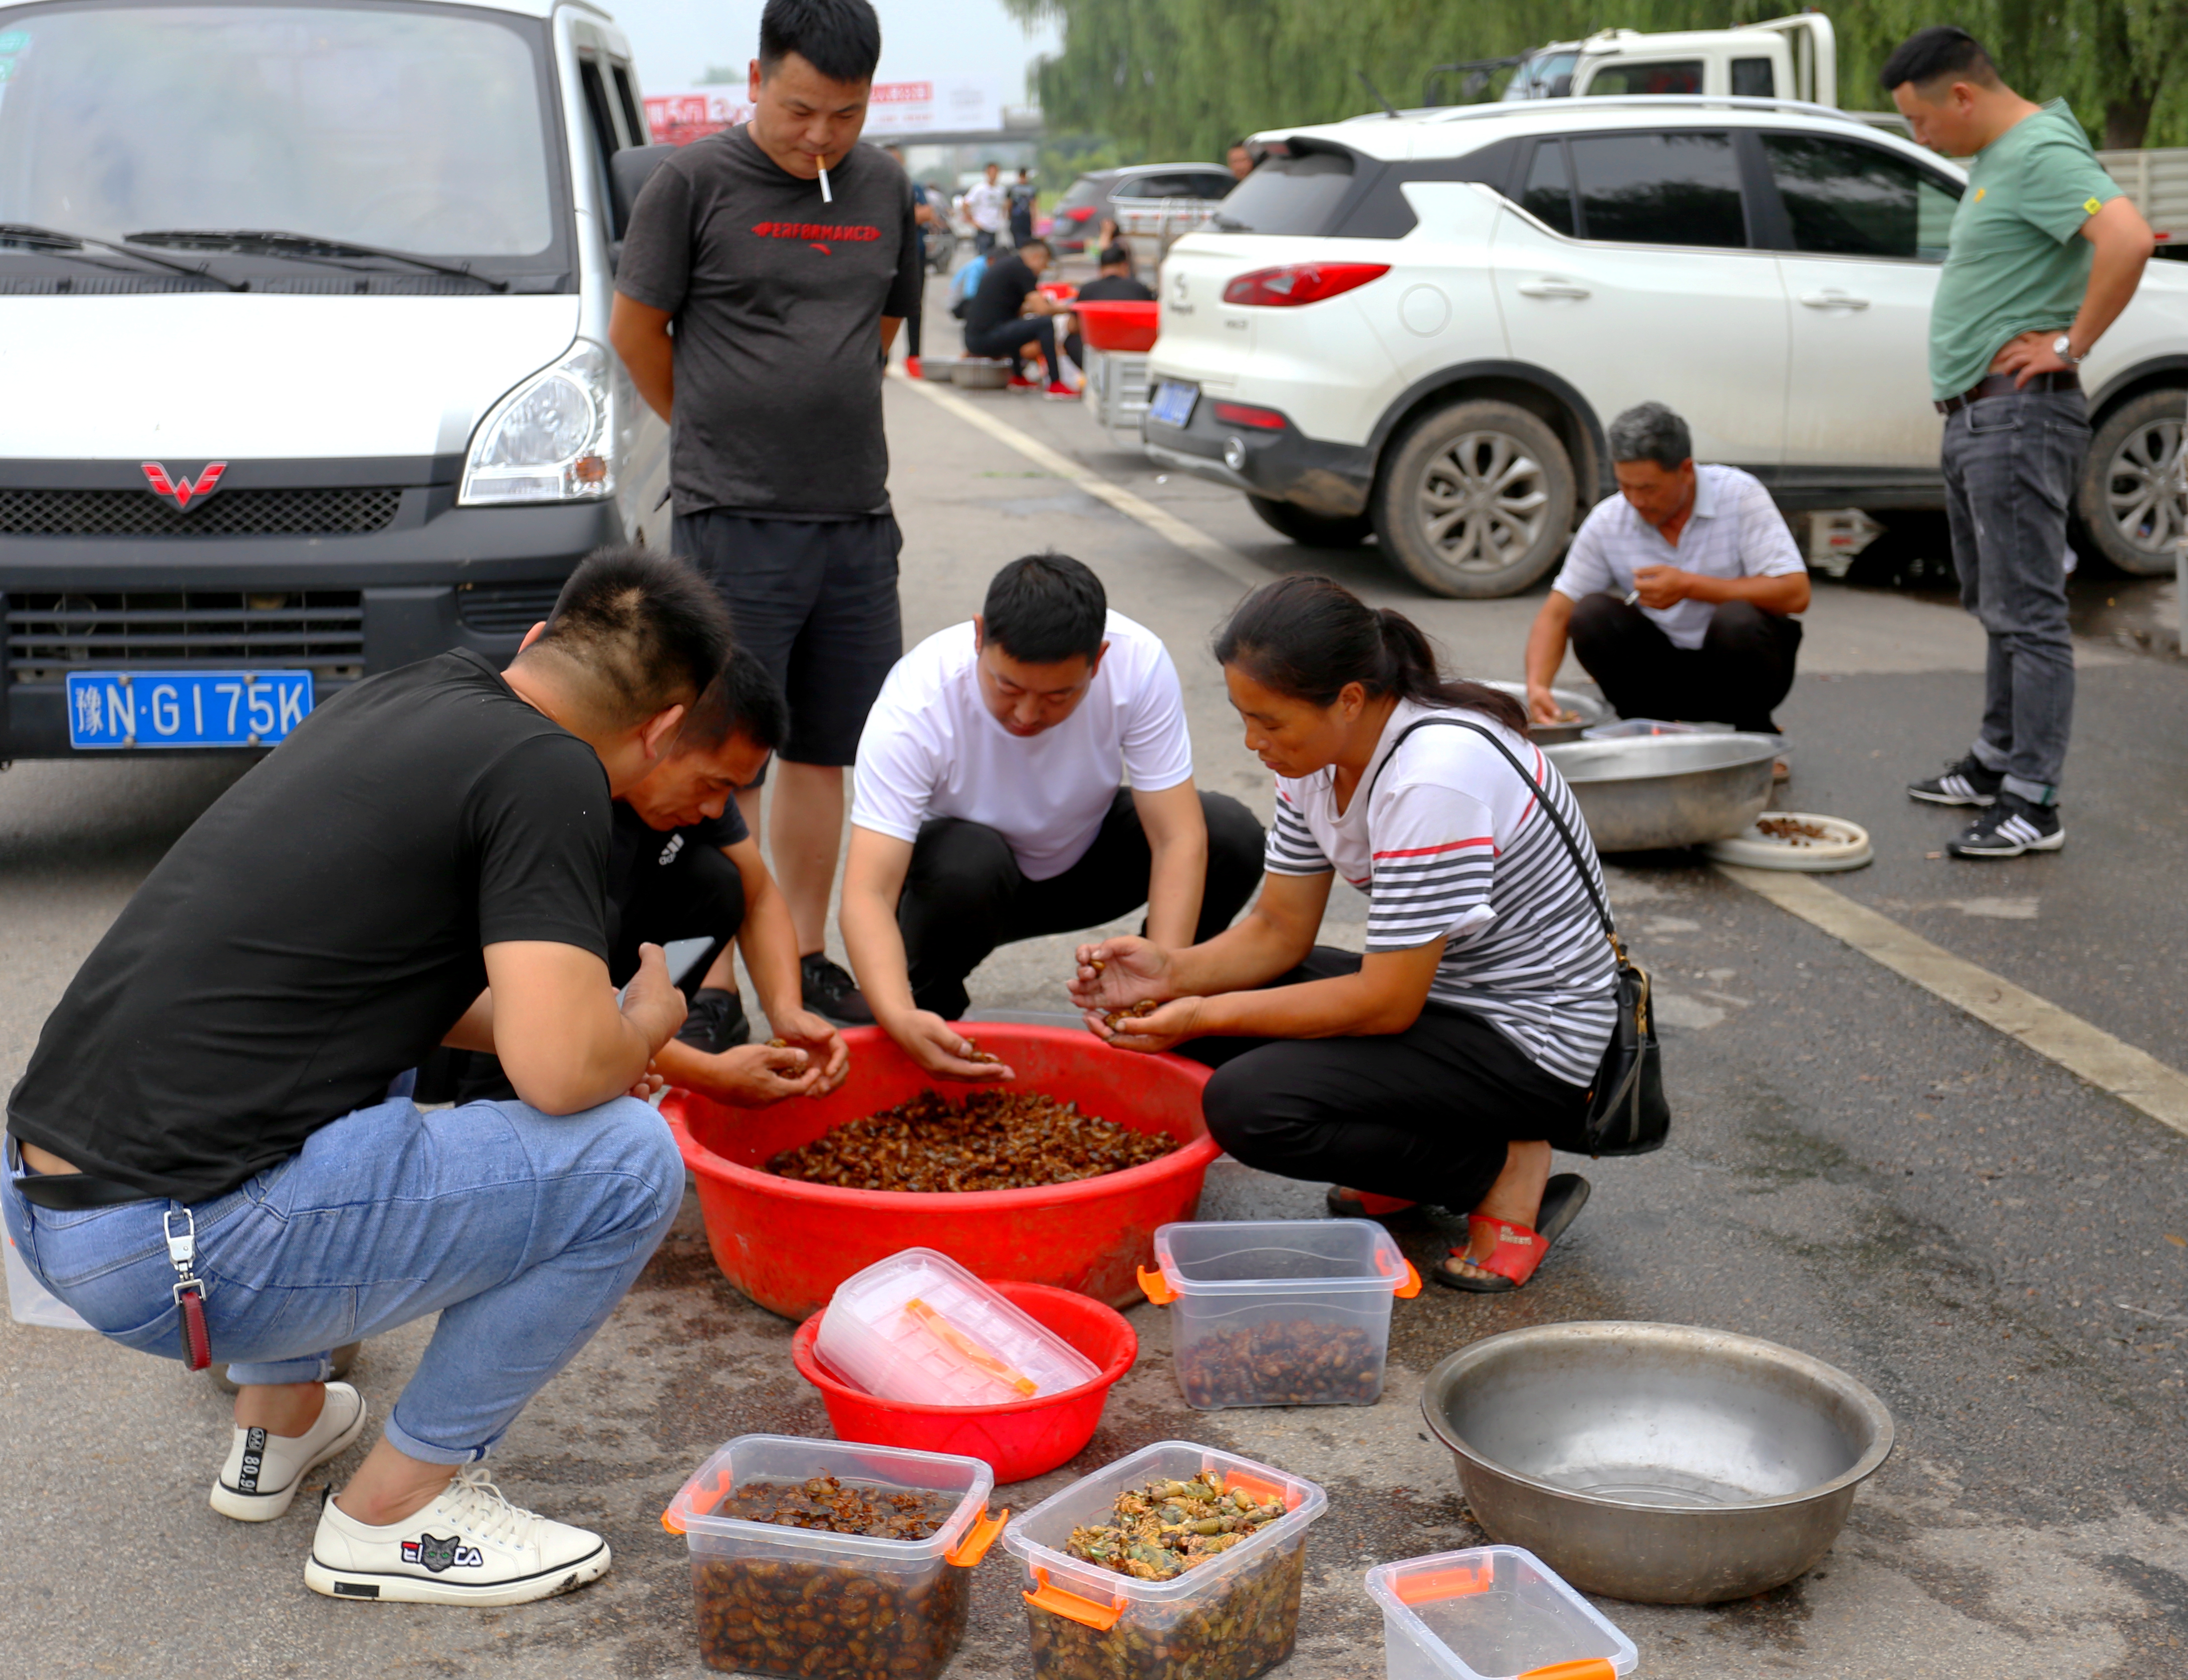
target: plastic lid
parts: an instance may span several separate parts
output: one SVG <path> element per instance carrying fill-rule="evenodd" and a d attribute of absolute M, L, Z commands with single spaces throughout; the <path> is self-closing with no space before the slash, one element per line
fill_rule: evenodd
<path fill-rule="evenodd" d="M 1094 1380 L 1101 1373 L 1092 1361 L 948 1257 L 924 1248 L 905 1249 L 853 1276 L 838 1287 L 821 1319 L 815 1339 L 816 1352 L 838 1375 L 879 1398 L 928 1405 L 987 1405 L 1061 1393 Z"/>
<path fill-rule="evenodd" d="M 1008 1514 L 990 1518 L 985 1508 L 995 1482 L 990 1467 L 978 1458 L 861 1444 L 765 1435 L 747 1435 L 733 1439 L 711 1455 L 662 1514 L 663 1526 L 690 1538 L 735 1538 L 844 1557 L 939 1558 L 970 1567 L 986 1552 Z M 925 1542 L 902 1541 L 804 1529 L 712 1514 L 736 1487 L 753 1482 L 795 1482 L 817 1476 L 832 1476 L 849 1486 L 890 1491 L 935 1492 L 956 1497 L 956 1506 L 940 1529 Z"/>
<path fill-rule="evenodd" d="M 1626 1636 L 1532 1553 L 1515 1547 L 1491 1546 L 1395 1562 L 1369 1570 L 1365 1580 L 1369 1593 L 1452 1680 L 1608 1680 L 1633 1672 L 1638 1654 Z"/>
<path fill-rule="evenodd" d="M 1302 1221 L 1193 1221 L 1164 1224 L 1154 1232 L 1154 1254 L 1168 1298 L 1297 1293 L 1373 1294 L 1389 1292 L 1407 1299 L 1419 1293 L 1421 1279 L 1387 1230 L 1373 1221 L 1323 1219 Z M 1166 1298 L 1143 1279 L 1142 1288 L 1159 1303 Z"/>

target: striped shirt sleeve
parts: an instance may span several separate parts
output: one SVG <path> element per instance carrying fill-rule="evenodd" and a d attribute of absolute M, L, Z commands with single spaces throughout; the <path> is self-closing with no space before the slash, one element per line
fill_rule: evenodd
<path fill-rule="evenodd" d="M 1424 782 L 1401 786 L 1376 813 L 1366 950 L 1372 951 L 1410 949 L 1471 933 L 1493 919 L 1490 899 L 1497 852 L 1490 808 L 1483 802 L 1454 788 Z"/>
<path fill-rule="evenodd" d="M 1269 873 L 1297 876 L 1310 876 L 1334 872 L 1334 866 L 1316 840 L 1280 780 L 1276 789 L 1273 821 L 1266 843 L 1265 866 Z"/>

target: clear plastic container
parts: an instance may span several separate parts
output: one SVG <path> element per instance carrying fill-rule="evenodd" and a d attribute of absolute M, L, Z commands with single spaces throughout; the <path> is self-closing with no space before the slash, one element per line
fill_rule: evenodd
<path fill-rule="evenodd" d="M 909 1248 L 848 1278 L 837 1288 L 823 1316 L 815 1343 L 820 1357 L 840 1376 L 881 1399 L 932 1405 L 990 1405 L 1062 1393 L 1094 1380 L 1100 1372 L 1086 1356 L 950 1259 L 932 1249 Z"/>
<path fill-rule="evenodd" d="M 1366 1587 L 1384 1612 L 1386 1680 L 1611 1680 L 1633 1672 L 1638 1655 L 1629 1639 L 1537 1558 L 1520 1548 L 1497 1545 L 1380 1564 L 1367 1573 Z"/>
<path fill-rule="evenodd" d="M 710 1667 L 732 1672 L 844 1680 L 933 1680 L 954 1655 L 967 1626 L 972 1568 L 984 1557 L 1008 1514 L 986 1515 L 993 1473 L 978 1459 L 834 1441 L 752 1434 L 730 1440 L 709 1458 L 663 1514 L 663 1525 L 688 1540 L 701 1656 Z M 900 1541 L 709 1515 L 726 1497 L 753 1483 L 802 1482 L 820 1475 L 864 1491 L 936 1493 L 956 1502 L 944 1526 L 925 1542 Z"/>
<path fill-rule="evenodd" d="M 1382 1390 L 1393 1298 L 1418 1295 L 1422 1282 L 1387 1231 L 1373 1221 L 1306 1221 L 1171 1223 L 1158 1227 L 1153 1242 L 1159 1274 L 1142 1272 L 1142 1288 L 1157 1303 L 1170 1305 L 1176 1374 L 1186 1403 L 1194 1408 L 1375 1403 Z"/>
<path fill-rule="evenodd" d="M 87 1330 L 93 1328 L 76 1312 L 48 1292 L 37 1280 L 18 1251 L 11 1234 L 0 1228 L 0 1242 L 5 1244 L 5 1272 L 11 1316 L 18 1322 L 48 1328 Z"/>
<path fill-rule="evenodd" d="M 1020 1515 L 1004 1530 L 1004 1548 L 1024 1562 L 1029 1632 L 1036 1680 L 1247 1680 L 1289 1655 L 1296 1636 L 1307 1527 L 1327 1508 L 1322 1488 L 1276 1469 L 1210 1447 L 1176 1440 L 1151 1445 L 1082 1479 Z M 1288 1513 L 1251 1537 L 1170 1581 L 1142 1581 L 1071 1557 L 1064 1548 L 1074 1528 L 1109 1519 L 1118 1495 L 1159 1479 L 1188 1480 L 1205 1469 L 1218 1472 L 1225 1487 L 1284 1498 Z"/>

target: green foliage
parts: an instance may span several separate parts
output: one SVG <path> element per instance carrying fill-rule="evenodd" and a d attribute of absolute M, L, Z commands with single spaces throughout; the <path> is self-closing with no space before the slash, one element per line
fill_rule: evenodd
<path fill-rule="evenodd" d="M 1364 71 L 1395 105 L 1418 104 L 1426 72 L 1438 64 L 1503 55 L 1613 25 L 1656 31 L 1760 20 L 1792 9 L 1784 0 L 1004 0 L 1024 20 L 1054 19 L 1063 31 L 1064 50 L 1037 71 L 1041 107 L 1052 127 L 1110 134 L 1147 157 L 1219 159 L 1232 138 L 1266 127 L 1331 121 L 1375 108 L 1355 72 Z M 2067 96 L 2101 145 L 2188 144 L 2188 0 L 1960 0 L 1948 14 L 1987 42 L 2010 83 L 2033 99 Z M 1909 32 L 1942 19 L 1933 0 L 1864 0 L 1829 8 L 1840 38 L 1840 103 L 1851 108 L 1881 108 L 1887 102 L 1874 79 L 1886 56 Z"/>

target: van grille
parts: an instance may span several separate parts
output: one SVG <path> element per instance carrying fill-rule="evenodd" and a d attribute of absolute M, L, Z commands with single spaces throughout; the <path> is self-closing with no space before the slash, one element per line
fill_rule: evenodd
<path fill-rule="evenodd" d="M 563 581 L 554 581 L 466 585 L 457 589 L 455 599 L 459 620 L 469 629 L 488 634 L 521 634 L 549 617 L 562 589 Z"/>
<path fill-rule="evenodd" d="M 183 510 L 146 489 L 75 489 L 0 488 L 0 534 L 24 536 L 219 536 L 366 534 L 386 528 L 398 511 L 403 491 L 397 488 L 372 488 L 218 490 L 197 506 Z"/>
<path fill-rule="evenodd" d="M 364 615 L 361 593 L 355 590 L 237 592 L 22 593 L 6 596 L 5 641 L 10 679 L 15 684 L 59 682 L 68 673 L 127 668 L 310 668 L 329 677 L 360 677 L 364 665 Z"/>

